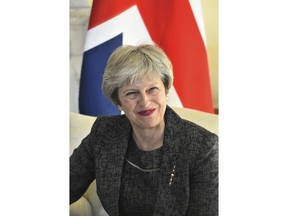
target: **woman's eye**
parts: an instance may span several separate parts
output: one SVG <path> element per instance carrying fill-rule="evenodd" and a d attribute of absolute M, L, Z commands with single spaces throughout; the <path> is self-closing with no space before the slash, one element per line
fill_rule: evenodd
<path fill-rule="evenodd" d="M 158 93 L 159 89 L 158 87 L 153 87 L 149 89 L 148 92 L 148 93 L 153 95 Z"/>
<path fill-rule="evenodd" d="M 138 97 L 137 96 L 137 92 L 128 92 L 128 94 L 127 92 L 125 96 L 131 99 Z"/>
<path fill-rule="evenodd" d="M 133 95 L 137 92 L 128 92 L 126 95 L 126 96 Z"/>

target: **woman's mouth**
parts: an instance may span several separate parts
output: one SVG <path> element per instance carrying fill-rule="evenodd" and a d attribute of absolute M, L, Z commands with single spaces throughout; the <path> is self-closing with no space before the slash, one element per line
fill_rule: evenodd
<path fill-rule="evenodd" d="M 153 114 L 156 109 L 154 107 L 153 109 L 149 109 L 138 112 L 138 114 L 140 114 L 142 116 L 148 116 L 152 114 Z"/>

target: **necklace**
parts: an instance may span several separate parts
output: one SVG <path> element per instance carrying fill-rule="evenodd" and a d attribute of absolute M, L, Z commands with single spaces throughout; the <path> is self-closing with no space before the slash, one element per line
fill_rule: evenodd
<path fill-rule="evenodd" d="M 139 170 L 143 171 L 144 172 L 150 172 L 159 171 L 160 169 L 161 168 L 147 169 L 143 169 L 138 166 L 134 164 L 126 158 L 124 159 L 131 165 Z"/>

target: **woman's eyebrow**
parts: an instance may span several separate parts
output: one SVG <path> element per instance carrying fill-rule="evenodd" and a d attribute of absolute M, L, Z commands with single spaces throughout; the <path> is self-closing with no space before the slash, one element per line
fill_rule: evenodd
<path fill-rule="evenodd" d="M 135 87 L 136 88 L 132 87 L 128 87 L 127 89 L 123 90 L 123 93 L 125 93 L 129 91 L 139 91 L 139 89 Z M 149 88 L 155 86 L 159 86 L 159 83 L 155 82 L 156 83 L 152 83 L 146 86 L 148 87 L 145 88 Z"/>
<path fill-rule="evenodd" d="M 124 94 L 131 91 L 137 91 L 139 90 L 134 88 L 130 88 L 123 91 Z"/>

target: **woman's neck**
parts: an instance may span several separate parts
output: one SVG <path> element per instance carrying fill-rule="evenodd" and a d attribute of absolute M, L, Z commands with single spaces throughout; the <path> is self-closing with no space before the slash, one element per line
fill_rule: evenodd
<path fill-rule="evenodd" d="M 141 150 L 146 151 L 150 151 L 158 148 L 162 146 L 163 144 L 164 135 L 164 131 L 165 125 L 159 125 L 159 127 L 157 127 L 150 129 L 141 129 L 133 128 L 133 137 L 137 145 Z"/>

